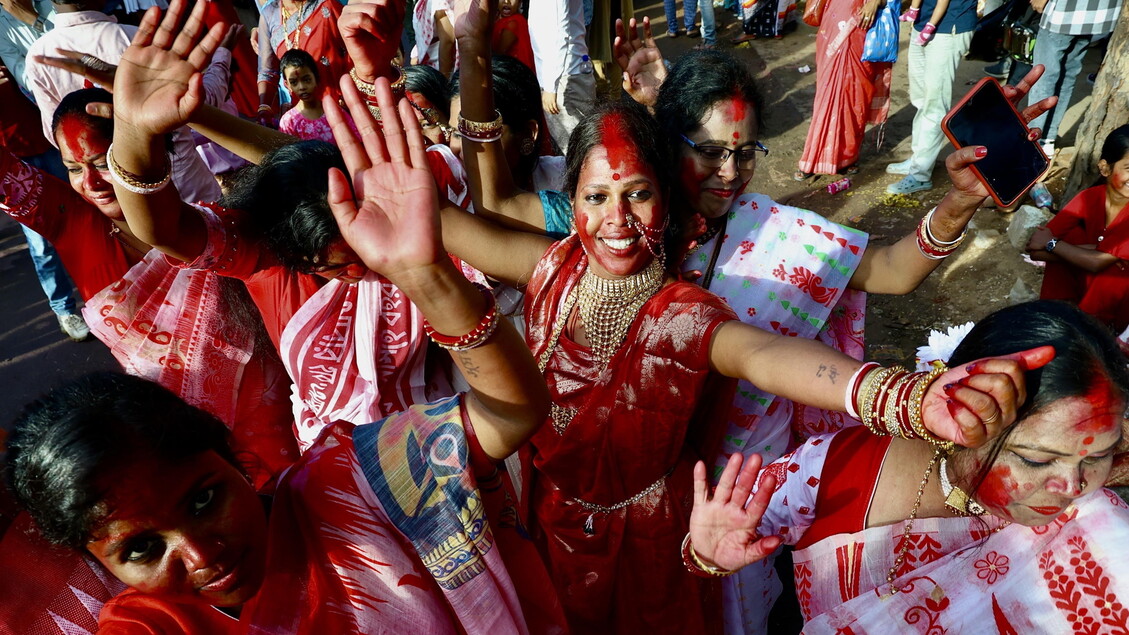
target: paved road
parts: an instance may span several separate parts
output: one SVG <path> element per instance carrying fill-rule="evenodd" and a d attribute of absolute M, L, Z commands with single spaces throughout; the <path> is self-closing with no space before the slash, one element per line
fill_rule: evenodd
<path fill-rule="evenodd" d="M 107 348 L 92 337 L 87 342 L 73 343 L 61 332 L 39 285 L 20 229 L 6 216 L 0 213 L 0 299 L 0 372 L 0 437 L 26 403 L 57 384 L 90 371 L 119 368 Z"/>

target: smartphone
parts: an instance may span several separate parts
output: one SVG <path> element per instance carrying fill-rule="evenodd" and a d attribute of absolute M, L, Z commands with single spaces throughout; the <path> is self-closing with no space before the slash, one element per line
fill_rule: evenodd
<path fill-rule="evenodd" d="M 972 169 L 987 188 L 999 207 L 1009 207 L 1043 177 L 1050 167 L 1050 162 L 1037 142 L 1028 138 L 1029 129 L 1021 116 L 1005 96 L 998 82 L 994 78 L 984 77 L 944 118 L 941 124 L 943 132 L 958 149 L 967 146 L 985 146 L 988 150 L 987 155 L 972 165 Z"/>

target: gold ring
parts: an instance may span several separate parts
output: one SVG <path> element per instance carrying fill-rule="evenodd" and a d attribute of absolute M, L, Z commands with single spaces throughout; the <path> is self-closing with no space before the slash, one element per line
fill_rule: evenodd
<path fill-rule="evenodd" d="M 999 410 L 991 417 L 981 422 L 985 425 L 991 424 L 995 422 L 999 419 L 1000 415 Z"/>

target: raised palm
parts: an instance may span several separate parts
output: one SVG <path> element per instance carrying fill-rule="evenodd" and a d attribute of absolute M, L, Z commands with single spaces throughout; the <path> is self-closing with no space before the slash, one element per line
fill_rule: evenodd
<path fill-rule="evenodd" d="M 649 18 L 643 18 L 641 35 L 636 20 L 632 18 L 625 29 L 622 19 L 616 22 L 616 36 L 613 46 L 616 61 L 623 72 L 623 88 L 634 101 L 652 108 L 657 102 L 659 90 L 667 74 L 665 63 L 652 34 Z"/>
<path fill-rule="evenodd" d="M 410 105 L 403 99 L 396 105 L 386 78 L 377 80 L 376 89 L 382 117 L 380 125 L 375 121 L 354 85 L 346 78 L 342 83 L 342 92 L 361 137 L 357 139 L 332 99 L 326 98 L 323 103 L 346 164 L 352 176 L 353 192 L 345 175 L 335 170 L 330 175 L 328 200 L 344 238 L 369 268 L 390 278 L 438 262 L 445 257 L 441 242 L 436 189 L 428 164 L 422 132 Z"/>
<path fill-rule="evenodd" d="M 173 0 L 163 18 L 159 9 L 151 9 L 146 13 L 130 46 L 122 56 L 114 82 L 114 103 L 117 119 L 151 135 L 164 134 L 184 125 L 202 102 L 201 73 L 226 33 L 226 26 L 221 24 L 206 32 L 202 18 L 207 2 L 197 2 L 182 29 L 177 27 L 186 5 L 186 0 Z"/>
<path fill-rule="evenodd" d="M 691 544 L 699 557 L 721 568 L 732 571 L 767 557 L 781 544 L 782 540 L 776 536 L 761 537 L 756 532 L 776 485 L 775 478 L 770 475 L 765 476 L 755 494 L 749 499 L 753 484 L 757 482 L 761 459 L 756 453 L 746 459 L 739 454 L 734 454 L 729 460 L 712 495 L 709 493 L 705 466 L 701 461 L 694 468 L 694 502 L 690 522 Z"/>

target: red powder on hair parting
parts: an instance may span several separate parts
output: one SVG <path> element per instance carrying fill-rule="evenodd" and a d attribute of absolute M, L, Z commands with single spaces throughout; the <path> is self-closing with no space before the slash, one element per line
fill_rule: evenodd
<path fill-rule="evenodd" d="M 1074 428 L 1079 432 L 1085 434 L 1100 434 L 1110 431 L 1116 423 L 1113 413 L 1113 391 L 1109 379 L 1103 375 L 1099 374 L 1083 397 L 1091 409 L 1091 415 L 1077 422 Z"/>
<path fill-rule="evenodd" d="M 734 123 L 739 123 L 745 119 L 747 111 L 747 103 L 739 94 L 730 99 L 729 110 L 730 121 Z"/>
<path fill-rule="evenodd" d="M 633 174 L 640 171 L 635 165 L 635 157 L 637 149 L 630 137 L 623 115 L 613 112 L 604 117 L 600 125 L 601 143 L 606 150 L 608 164 L 615 171 L 619 173 Z"/>
<path fill-rule="evenodd" d="M 62 140 L 74 161 L 79 162 L 83 161 L 90 149 L 91 131 L 84 121 L 75 116 L 67 116 L 62 119 L 59 126 L 59 130 Z"/>

